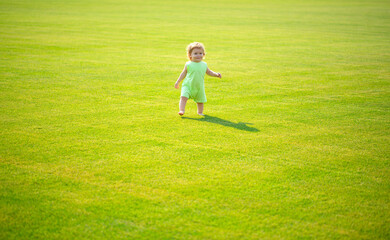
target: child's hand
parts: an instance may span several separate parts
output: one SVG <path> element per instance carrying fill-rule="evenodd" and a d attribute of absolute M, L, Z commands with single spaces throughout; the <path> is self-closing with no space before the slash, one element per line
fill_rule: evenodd
<path fill-rule="evenodd" d="M 222 77 L 221 73 L 217 73 L 217 77 L 221 79 Z"/>
<path fill-rule="evenodd" d="M 176 82 L 175 84 L 175 88 L 178 89 L 179 87 L 179 83 Z"/>

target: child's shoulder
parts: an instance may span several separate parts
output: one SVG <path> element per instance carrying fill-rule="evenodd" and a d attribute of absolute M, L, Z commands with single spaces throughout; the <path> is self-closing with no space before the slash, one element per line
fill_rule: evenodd
<path fill-rule="evenodd" d="M 193 64 L 198 64 L 207 65 L 207 63 L 203 61 L 199 62 L 187 61 L 185 65 L 187 66 Z"/>
<path fill-rule="evenodd" d="M 198 62 L 188 61 L 187 60 L 186 65 L 193 63 L 193 64 L 197 64 Z M 206 64 L 207 66 L 207 63 L 203 61 L 202 61 L 198 63 Z"/>

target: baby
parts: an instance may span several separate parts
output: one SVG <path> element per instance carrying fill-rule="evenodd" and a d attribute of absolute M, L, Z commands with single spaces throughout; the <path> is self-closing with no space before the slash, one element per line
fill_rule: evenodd
<path fill-rule="evenodd" d="M 187 50 L 187 54 L 190 61 L 186 62 L 185 66 L 183 70 L 175 84 L 175 88 L 179 88 L 180 82 L 184 79 L 182 86 L 181 92 L 181 96 L 179 106 L 179 115 L 183 115 L 185 111 L 185 107 L 188 99 L 191 98 L 197 103 L 198 114 L 204 116 L 203 111 L 204 103 L 207 102 L 204 85 L 204 78 L 205 74 L 210 76 L 222 78 L 221 74 L 212 71 L 207 67 L 207 63 L 202 61 L 205 55 L 205 50 L 204 45 L 198 42 L 195 42 L 188 45 Z"/>

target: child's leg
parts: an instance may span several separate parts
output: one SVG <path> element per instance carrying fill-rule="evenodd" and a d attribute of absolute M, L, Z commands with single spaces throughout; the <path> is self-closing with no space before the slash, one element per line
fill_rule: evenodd
<path fill-rule="evenodd" d="M 204 103 L 197 103 L 198 113 L 199 115 L 203 115 L 203 113 Z"/>
<path fill-rule="evenodd" d="M 188 98 L 181 96 L 179 106 L 179 115 L 183 115 L 185 111 L 185 108 Z"/>

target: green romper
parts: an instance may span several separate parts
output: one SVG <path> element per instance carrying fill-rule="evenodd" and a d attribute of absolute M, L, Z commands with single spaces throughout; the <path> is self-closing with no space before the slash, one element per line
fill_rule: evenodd
<path fill-rule="evenodd" d="M 207 70 L 207 63 L 203 62 L 204 61 L 199 62 L 195 62 L 189 61 L 186 64 L 187 69 L 187 73 L 186 77 L 183 82 L 181 92 L 181 96 L 194 99 L 195 102 L 199 103 L 203 103 L 207 102 L 204 85 L 204 80 L 205 74 Z"/>

